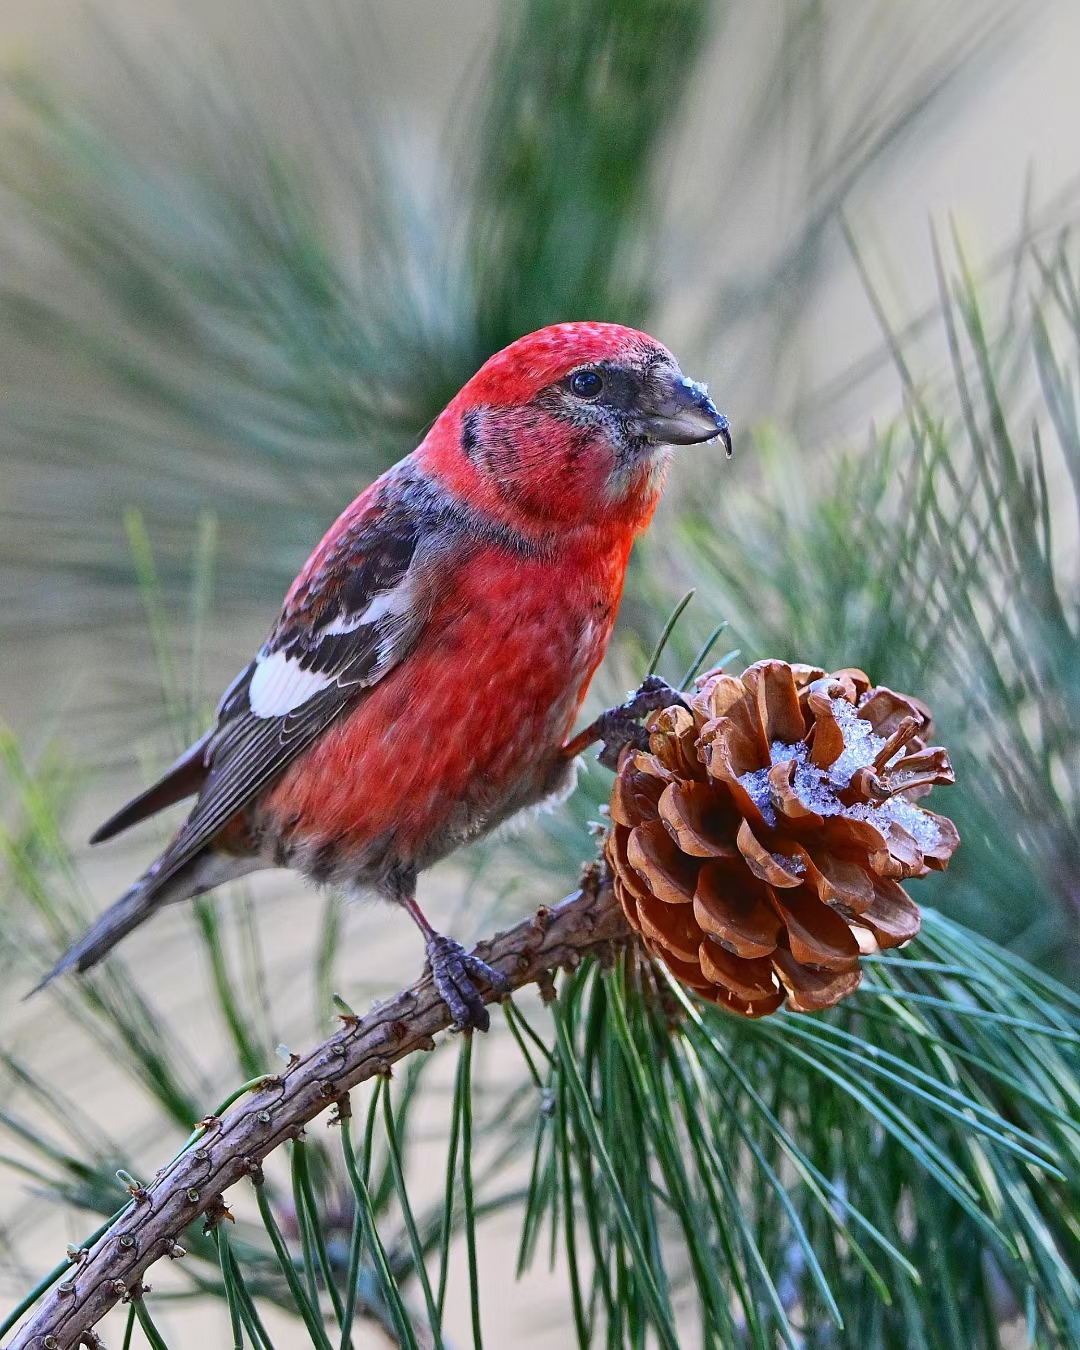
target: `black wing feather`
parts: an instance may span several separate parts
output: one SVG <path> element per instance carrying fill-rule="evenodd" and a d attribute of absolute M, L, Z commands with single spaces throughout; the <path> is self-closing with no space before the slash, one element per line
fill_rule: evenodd
<path fill-rule="evenodd" d="M 428 608 L 419 600 L 350 628 L 376 599 L 409 580 L 409 570 L 426 573 L 448 538 L 447 499 L 437 499 L 424 479 L 402 475 L 379 482 L 367 507 L 321 561 L 318 570 L 295 589 L 261 654 L 235 680 L 218 705 L 216 726 L 173 769 L 196 757 L 202 782 L 197 803 L 155 870 L 155 883 L 164 882 L 198 854 L 222 828 L 348 708 L 406 656 L 418 639 Z M 325 676 L 329 682 L 300 705 L 281 716 L 258 716 L 251 708 L 250 687 L 260 661 L 282 653 L 302 670 Z M 136 811 L 168 782 L 168 776 L 115 816 L 95 837 L 107 837 L 151 811 Z M 409 591 L 424 591 L 419 583 Z"/>
<path fill-rule="evenodd" d="M 207 738 L 204 737 L 181 756 L 160 779 L 102 824 L 89 839 L 91 846 L 111 838 L 165 808 L 193 795 L 200 790 L 208 774 L 203 755 Z"/>

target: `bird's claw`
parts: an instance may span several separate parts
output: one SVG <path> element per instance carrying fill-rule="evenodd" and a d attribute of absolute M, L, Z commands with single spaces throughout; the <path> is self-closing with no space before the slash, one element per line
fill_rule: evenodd
<path fill-rule="evenodd" d="M 602 744 L 597 756 L 598 762 L 613 771 L 617 770 L 619 757 L 623 749 L 629 745 L 638 750 L 649 750 L 649 734 L 633 716 L 625 713 L 622 708 L 614 708 L 601 715 L 600 737 Z"/>
<path fill-rule="evenodd" d="M 497 994 L 506 995 L 511 992 L 510 984 L 505 976 L 474 955 L 467 952 L 459 942 L 440 934 L 433 934 L 426 943 L 427 960 L 436 990 L 452 1015 L 455 1030 L 471 1028 L 487 1032 L 490 1025 L 489 1013 L 474 981 L 486 982 Z"/>
<path fill-rule="evenodd" d="M 687 704 L 680 694 L 657 675 L 648 675 L 636 691 L 624 703 L 602 713 L 593 725 L 597 737 L 603 744 L 597 758 L 601 764 L 613 770 L 617 769 L 620 753 L 628 744 L 639 750 L 648 750 L 648 732 L 640 724 L 641 718 L 658 709 L 676 705 L 686 708 Z"/>

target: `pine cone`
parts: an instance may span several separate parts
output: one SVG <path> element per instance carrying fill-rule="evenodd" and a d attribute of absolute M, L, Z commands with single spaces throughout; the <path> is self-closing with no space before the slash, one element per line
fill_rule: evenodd
<path fill-rule="evenodd" d="M 933 785 L 955 782 L 946 750 L 924 744 L 932 723 L 925 705 L 883 687 L 871 689 L 865 673 L 850 668 L 827 675 L 820 669 L 773 660 L 756 663 L 738 679 L 717 670 L 700 679 L 690 710 L 675 704 L 649 716 L 649 751 L 623 750 L 610 802 L 612 825 L 604 845 L 617 897 L 647 949 L 698 995 L 749 1018 L 787 1006 L 797 1012 L 832 1006 L 859 986 L 859 954 L 900 945 L 919 932 L 920 913 L 898 882 L 944 868 L 960 841 L 952 822 L 914 804 Z"/>

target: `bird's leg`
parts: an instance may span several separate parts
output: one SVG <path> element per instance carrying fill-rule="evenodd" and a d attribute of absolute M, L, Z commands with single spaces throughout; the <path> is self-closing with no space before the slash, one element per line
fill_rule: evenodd
<path fill-rule="evenodd" d="M 597 741 L 603 743 L 598 758 L 600 763 L 613 770 L 617 768 L 619 754 L 627 744 L 639 749 L 648 750 L 648 733 L 640 724 L 640 719 L 655 710 L 675 704 L 687 708 L 685 701 L 679 693 L 658 676 L 649 674 L 634 693 L 622 704 L 607 710 L 563 747 L 567 757 L 576 756 Z"/>
<path fill-rule="evenodd" d="M 424 935 L 427 960 L 435 987 L 453 1017 L 455 1027 L 460 1030 L 472 1028 L 487 1032 L 490 1024 L 489 1014 L 473 980 L 484 981 L 500 995 L 510 994 L 510 986 L 505 976 L 474 955 L 466 952 L 460 943 L 436 931 L 419 907 L 414 894 L 403 897 L 403 904 Z"/>

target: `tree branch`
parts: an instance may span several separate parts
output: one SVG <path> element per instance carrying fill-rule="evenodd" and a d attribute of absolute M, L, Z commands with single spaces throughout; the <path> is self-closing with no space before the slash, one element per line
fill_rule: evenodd
<path fill-rule="evenodd" d="M 154 1262 L 173 1252 L 180 1236 L 195 1219 L 218 1206 L 223 1192 L 246 1176 L 259 1177 L 261 1160 L 355 1087 L 415 1051 L 434 1049 L 434 1035 L 450 1026 L 450 1014 L 427 976 L 362 1018 L 346 1021 L 342 1029 L 277 1075 L 270 1076 L 221 1116 L 205 1122 L 206 1128 L 172 1160 L 90 1248 L 79 1254 L 66 1278 L 52 1288 L 38 1308 L 15 1333 L 7 1350 L 67 1350 L 77 1344 L 120 1299 L 141 1296 L 143 1275 Z M 540 980 L 554 968 L 577 965 L 584 953 L 630 934 L 611 889 L 594 875 L 583 880 L 583 888 L 552 909 L 544 908 L 512 929 L 478 945 L 477 954 L 505 975 L 515 989 Z"/>

